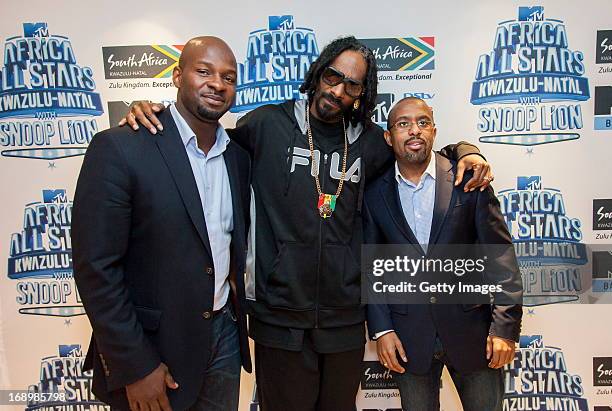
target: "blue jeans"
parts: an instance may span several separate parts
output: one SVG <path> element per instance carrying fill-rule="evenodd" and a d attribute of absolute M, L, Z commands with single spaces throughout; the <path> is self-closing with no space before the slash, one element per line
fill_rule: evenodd
<path fill-rule="evenodd" d="M 195 411 L 237 411 L 239 401 L 241 362 L 237 322 L 229 302 L 213 319 L 211 342 L 211 356 L 206 370 L 202 387 L 197 400 L 190 410 Z"/>
<path fill-rule="evenodd" d="M 439 395 L 441 374 L 445 364 L 458 392 L 464 411 L 498 411 L 502 410 L 503 386 L 502 370 L 489 368 L 466 373 L 459 372 L 449 365 L 440 341 L 437 337 L 431 366 L 428 373 L 423 375 L 418 375 L 407 372 L 401 374 L 393 372 L 393 378 L 397 382 L 400 393 L 402 409 L 406 411 L 436 411 L 440 409 Z"/>

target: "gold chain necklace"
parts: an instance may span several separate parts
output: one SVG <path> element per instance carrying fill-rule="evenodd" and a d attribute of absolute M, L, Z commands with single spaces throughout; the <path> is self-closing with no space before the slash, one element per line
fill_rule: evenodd
<path fill-rule="evenodd" d="M 306 127 L 307 131 L 311 162 L 312 166 L 315 171 L 315 180 L 318 196 L 318 204 L 317 206 L 320 216 L 325 219 L 330 217 L 335 209 L 337 200 L 342 190 L 344 181 L 346 174 L 346 168 L 348 152 L 348 141 L 347 130 L 345 124 L 344 115 L 342 119 L 344 134 L 344 151 L 342 163 L 342 171 L 336 194 L 326 194 L 322 192 L 319 177 L 319 163 L 315 165 L 314 148 L 313 140 L 310 122 L 309 107 L 309 101 L 307 101 L 306 108 Z"/>

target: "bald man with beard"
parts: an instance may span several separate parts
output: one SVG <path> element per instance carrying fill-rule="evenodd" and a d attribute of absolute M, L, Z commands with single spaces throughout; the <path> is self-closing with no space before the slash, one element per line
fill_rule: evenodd
<path fill-rule="evenodd" d="M 236 78 L 236 59 L 226 43 L 216 37 L 197 37 L 188 42 L 173 73 L 173 81 L 178 90 L 176 104 L 159 116 L 165 131 L 153 138 L 146 129 L 113 128 L 99 133 L 93 138 L 85 157 L 76 189 L 72 225 L 74 276 L 93 330 L 85 366 L 94 370 L 93 393 L 116 409 L 139 411 L 183 409 L 214 411 L 238 410 L 240 366 L 251 372 L 243 302 L 245 298 L 242 274 L 245 270 L 249 199 L 249 155 L 232 141 L 217 120 L 229 109 L 235 96 Z"/>

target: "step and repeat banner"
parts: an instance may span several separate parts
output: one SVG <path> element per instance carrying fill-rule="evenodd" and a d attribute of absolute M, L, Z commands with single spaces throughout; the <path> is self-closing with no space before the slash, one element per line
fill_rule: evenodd
<path fill-rule="evenodd" d="M 530 411 L 537 410 L 612 411 L 612 306 L 597 303 L 612 292 L 612 255 L 606 250 L 612 234 L 612 24 L 612 3 L 606 0 L 517 2 L 513 1 L 356 1 L 345 4 L 316 0 L 299 4 L 283 1 L 250 2 L 241 0 L 226 4 L 188 0 L 172 4 L 156 0 L 129 3 L 112 0 L 91 5 L 80 2 L 12 1 L 1 6 L 2 62 L 0 68 L 0 178 L 3 195 L 0 232 L 0 389 L 32 393 L 25 403 L 12 405 L 15 410 L 97 410 L 108 409 L 91 393 L 91 374 L 81 370 L 91 331 L 73 279 L 70 234 L 72 202 L 76 180 L 85 151 L 95 133 L 117 123 L 132 100 L 172 101 L 177 93 L 170 79 L 185 40 L 204 33 L 224 38 L 233 49 L 238 60 L 239 78 L 235 107 L 221 121 L 231 127 L 239 116 L 261 105 L 301 97 L 298 90 L 308 68 L 330 39 L 353 33 L 375 52 L 379 73 L 379 101 L 372 120 L 384 126 L 392 103 L 408 95 L 424 99 L 434 108 L 438 132 L 437 147 L 463 139 L 478 145 L 494 167 L 496 191 L 516 245 L 525 287 L 524 327 L 514 363 L 506 368 L 504 410 Z M 374 344 L 367 345 L 360 391 L 355 402 L 357 410 L 401 410 L 392 376 L 377 362 Z M 257 410 L 253 376 L 244 374 L 240 410 Z M 442 408 L 447 411 L 462 409 L 448 374 L 443 375 Z M 64 400 L 33 395 L 44 392 L 66 392 Z"/>

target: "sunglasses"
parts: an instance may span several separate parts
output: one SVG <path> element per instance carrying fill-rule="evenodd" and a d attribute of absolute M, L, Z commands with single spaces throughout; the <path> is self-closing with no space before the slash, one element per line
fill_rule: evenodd
<path fill-rule="evenodd" d="M 332 87 L 344 82 L 344 89 L 346 94 L 354 98 L 358 98 L 362 94 L 363 90 L 363 84 L 356 80 L 352 79 L 348 77 L 343 73 L 331 66 L 328 66 L 323 72 L 321 78 L 326 84 Z"/>

